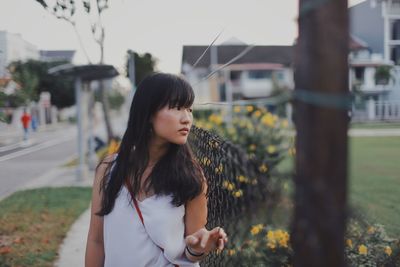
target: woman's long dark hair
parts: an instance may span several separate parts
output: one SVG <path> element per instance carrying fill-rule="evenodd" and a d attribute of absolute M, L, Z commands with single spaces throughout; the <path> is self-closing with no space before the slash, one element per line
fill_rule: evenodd
<path fill-rule="evenodd" d="M 152 116 L 165 106 L 190 108 L 194 101 L 194 93 L 190 84 L 183 79 L 175 75 L 162 73 L 153 73 L 146 77 L 139 85 L 132 101 L 127 128 L 121 142 L 116 159 L 109 163 L 101 183 L 102 200 L 101 209 L 97 214 L 101 216 L 109 214 L 113 209 L 117 197 L 123 185 L 129 186 L 133 193 L 137 196 L 141 188 L 140 180 L 145 170 L 149 160 L 149 145 L 152 127 L 150 121 Z M 178 207 L 202 193 L 204 180 L 200 166 L 195 160 L 188 144 L 180 145 L 170 143 L 166 153 L 157 162 L 147 180 L 145 191 L 152 189 L 156 195 L 172 195 L 172 204 Z"/>

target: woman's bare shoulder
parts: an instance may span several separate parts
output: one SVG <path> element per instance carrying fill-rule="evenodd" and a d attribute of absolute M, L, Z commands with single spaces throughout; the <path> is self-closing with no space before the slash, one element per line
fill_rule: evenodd
<path fill-rule="evenodd" d="M 105 173 L 107 169 L 114 161 L 116 157 L 116 154 L 111 154 L 109 155 L 108 155 L 101 160 L 96 169 L 96 176 L 104 176 Z"/>

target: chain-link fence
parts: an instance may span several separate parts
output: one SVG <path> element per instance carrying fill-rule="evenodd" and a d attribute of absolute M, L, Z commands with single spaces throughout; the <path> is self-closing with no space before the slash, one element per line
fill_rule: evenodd
<path fill-rule="evenodd" d="M 273 206 L 279 196 L 279 190 L 269 185 L 270 177 L 270 173 L 262 168 L 262 163 L 255 157 L 250 158 L 242 148 L 228 141 L 213 133 L 197 127 L 193 126 L 189 140 L 190 144 L 195 155 L 202 167 L 205 175 L 208 181 L 208 221 L 207 225 L 208 229 L 218 226 L 224 227 L 229 235 L 229 243 L 234 244 L 239 242 L 245 238 L 252 221 L 261 207 L 266 212 L 270 211 L 269 207 Z M 226 250 L 222 253 L 214 253 L 210 255 L 202 262 L 202 266 L 243 266 L 238 261 L 239 257 L 232 258 L 228 256 Z"/>

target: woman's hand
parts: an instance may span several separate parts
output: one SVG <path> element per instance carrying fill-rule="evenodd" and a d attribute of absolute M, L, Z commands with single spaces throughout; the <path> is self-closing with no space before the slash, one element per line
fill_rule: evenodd
<path fill-rule="evenodd" d="M 191 251 L 197 254 L 208 253 L 216 249 L 223 250 L 225 245 L 228 242 L 227 235 L 224 230 L 220 227 L 216 227 L 209 231 L 205 228 L 203 228 L 185 238 L 186 244 Z"/>

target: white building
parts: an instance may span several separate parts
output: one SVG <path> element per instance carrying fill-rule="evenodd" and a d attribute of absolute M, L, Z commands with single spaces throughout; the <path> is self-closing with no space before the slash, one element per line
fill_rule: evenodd
<path fill-rule="evenodd" d="M 40 59 L 39 51 L 36 46 L 23 39 L 21 35 L 19 34 L 10 33 L 6 31 L 0 31 L 0 77 L 8 77 L 9 75 L 6 69 L 9 64 L 14 61 L 20 60 L 22 61 L 30 59 Z"/>
<path fill-rule="evenodd" d="M 260 98 L 270 96 L 273 90 L 279 87 L 293 89 L 293 71 L 291 65 L 293 61 L 293 46 L 255 46 L 245 54 L 211 77 L 206 77 L 211 73 L 236 57 L 249 47 L 243 44 L 225 44 L 214 46 L 206 52 L 201 60 L 196 64 L 197 59 L 205 52 L 208 46 L 183 46 L 182 65 L 181 71 L 194 89 L 196 97 L 196 102 L 203 103 L 213 101 L 223 101 Z"/>
<path fill-rule="evenodd" d="M 400 77 L 397 76 L 400 71 L 400 0 L 368 0 L 350 8 L 349 11 L 351 24 L 350 32 L 365 43 L 365 49 L 362 54 L 355 54 L 351 56 L 350 60 L 359 67 L 357 75 L 366 82 L 364 87 L 367 91 L 371 91 L 372 86 L 376 86 L 375 92 L 380 91 L 378 98 L 381 100 L 396 99 L 400 99 Z M 393 66 L 392 73 L 395 79 L 384 86 L 374 79 L 376 69 L 382 66 Z M 362 70 L 361 63 L 365 63 L 367 67 Z"/>
<path fill-rule="evenodd" d="M 355 105 L 354 115 L 358 115 L 362 119 L 363 116 L 369 119 L 396 120 L 400 120 L 400 0 L 368 0 L 354 6 L 349 9 L 350 21 L 350 31 L 352 35 L 350 46 L 351 52 L 349 57 L 350 71 L 349 79 L 350 88 L 354 90 L 358 90 L 358 94 L 362 101 Z M 367 112 L 362 110 L 367 108 Z"/>

